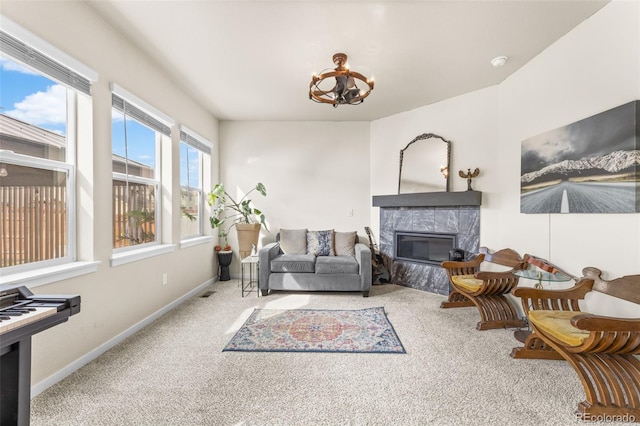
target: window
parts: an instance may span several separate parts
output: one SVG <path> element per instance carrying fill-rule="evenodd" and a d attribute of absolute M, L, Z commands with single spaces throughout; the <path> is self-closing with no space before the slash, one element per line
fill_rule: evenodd
<path fill-rule="evenodd" d="M 180 175 L 181 197 L 180 211 L 181 215 L 181 239 L 191 238 L 203 235 L 203 208 L 204 198 L 203 189 L 205 158 L 206 156 L 207 160 L 211 153 L 211 144 L 204 138 L 197 135 L 183 126 L 180 133 Z"/>
<path fill-rule="evenodd" d="M 112 85 L 112 154 L 113 176 L 113 248 L 118 249 L 152 243 L 157 243 L 161 241 L 160 211 L 161 185 L 160 155 L 162 138 L 170 136 L 171 119 L 161 119 L 157 117 L 161 115 L 141 101 L 116 85 Z"/>
<path fill-rule="evenodd" d="M 2 94 L 0 108 L 0 225 L 2 230 L 0 238 L 0 267 L 3 273 L 34 269 L 75 260 L 75 236 L 76 218 L 75 209 L 76 139 L 77 96 L 90 95 L 91 81 L 98 79 L 95 73 L 10 21 L 3 18 L 3 29 L 0 33 L 0 90 Z"/>

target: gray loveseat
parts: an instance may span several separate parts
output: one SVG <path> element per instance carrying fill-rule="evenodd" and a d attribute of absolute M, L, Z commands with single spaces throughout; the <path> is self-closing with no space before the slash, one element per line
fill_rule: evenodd
<path fill-rule="evenodd" d="M 307 291 L 343 291 L 362 292 L 363 297 L 368 297 L 372 282 L 371 252 L 368 246 L 359 242 L 356 232 L 310 231 L 305 229 L 291 230 L 281 229 L 277 241 L 266 245 L 259 250 L 259 287 L 262 295 L 267 295 L 270 290 Z"/>

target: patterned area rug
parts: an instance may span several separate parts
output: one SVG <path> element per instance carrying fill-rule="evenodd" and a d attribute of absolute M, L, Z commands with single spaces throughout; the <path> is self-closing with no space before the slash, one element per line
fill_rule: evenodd
<path fill-rule="evenodd" d="M 223 351 L 285 352 L 336 352 L 369 353 L 405 353 L 404 348 L 387 317 L 383 306 L 359 310 L 320 310 L 310 309 L 288 310 L 256 309 L 223 350 Z"/>

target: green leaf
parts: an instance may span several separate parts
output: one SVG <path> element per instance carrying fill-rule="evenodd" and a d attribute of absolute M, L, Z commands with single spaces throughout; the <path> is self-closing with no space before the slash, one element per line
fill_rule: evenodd
<path fill-rule="evenodd" d="M 217 217 L 212 215 L 209 219 L 210 219 L 210 223 L 212 228 L 216 228 L 219 227 L 224 224 L 225 220 L 223 218 L 222 220 Z"/>
<path fill-rule="evenodd" d="M 228 229 L 239 223 L 254 223 L 259 219 L 268 231 L 264 216 L 261 211 L 251 206 L 252 201 L 248 197 L 252 191 L 257 191 L 264 196 L 266 196 L 266 187 L 261 183 L 259 183 L 242 197 L 238 202 L 227 192 L 226 192 L 222 183 L 217 183 L 207 195 L 207 201 L 210 206 L 214 207 L 210 217 L 210 221 L 212 228 L 221 227 L 227 218 L 231 223 Z M 227 214 L 232 212 L 234 214 Z"/>

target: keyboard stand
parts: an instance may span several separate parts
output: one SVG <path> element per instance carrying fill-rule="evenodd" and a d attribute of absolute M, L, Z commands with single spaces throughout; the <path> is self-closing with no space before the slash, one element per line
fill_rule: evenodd
<path fill-rule="evenodd" d="M 61 323 L 67 321 L 70 315 L 70 309 L 65 309 L 55 314 L 42 319 L 35 323 L 7 332 L 0 337 L 0 425 L 7 425 L 28 426 L 30 421 L 31 373 L 31 357 L 32 335 Z"/>

